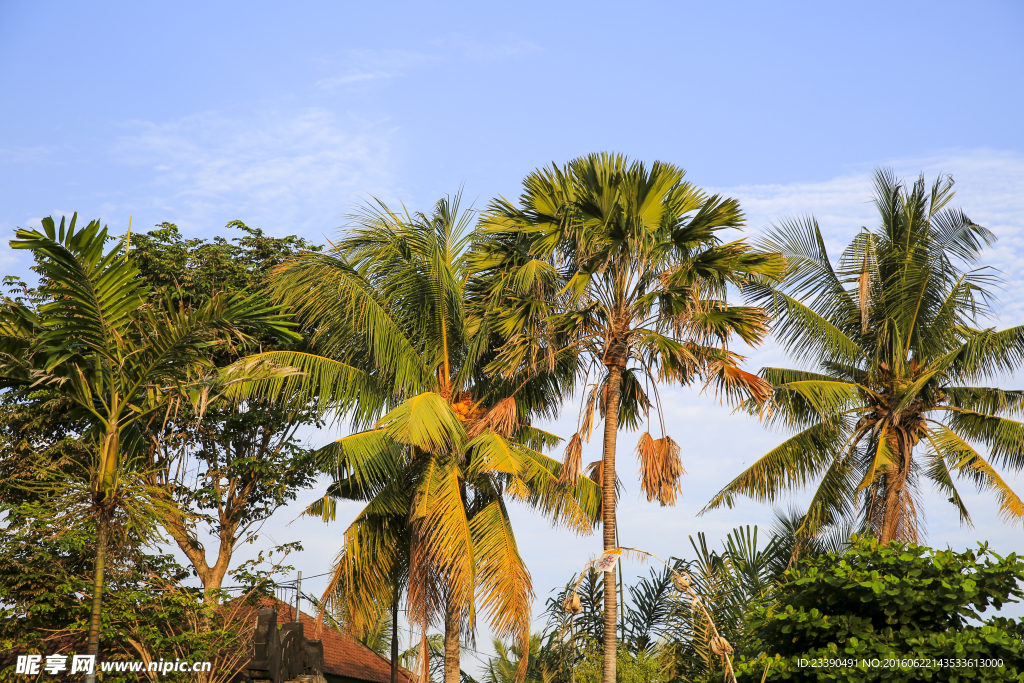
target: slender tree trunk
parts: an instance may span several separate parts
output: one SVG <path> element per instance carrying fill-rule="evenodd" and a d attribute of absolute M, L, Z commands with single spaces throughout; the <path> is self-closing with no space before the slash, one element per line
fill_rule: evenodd
<path fill-rule="evenodd" d="M 398 627 L 399 603 L 399 586 L 396 580 L 393 587 L 392 620 L 392 634 L 390 646 L 391 664 L 391 683 L 397 683 L 398 679 L 399 634 Z"/>
<path fill-rule="evenodd" d="M 453 600 L 449 597 L 449 602 L 446 608 L 445 621 L 444 647 L 445 651 L 444 668 L 444 683 L 460 683 L 460 619 Z"/>
<path fill-rule="evenodd" d="M 603 546 L 606 551 L 616 547 L 616 510 L 615 487 L 616 482 L 615 457 L 622 368 L 610 366 L 607 384 L 607 392 L 603 446 L 602 500 Z M 604 597 L 605 603 L 604 628 L 603 683 L 616 683 L 617 631 L 617 596 L 616 573 L 613 569 L 604 573 Z"/>
<path fill-rule="evenodd" d="M 94 584 L 91 611 L 87 654 L 92 655 L 98 659 L 102 608 L 102 601 L 104 582 L 105 565 L 108 542 L 110 521 L 105 511 L 101 511 L 98 521 L 96 557 L 94 571 Z M 86 683 L 95 683 L 95 673 L 87 674 Z M 95 666 L 98 668 L 98 661 Z"/>

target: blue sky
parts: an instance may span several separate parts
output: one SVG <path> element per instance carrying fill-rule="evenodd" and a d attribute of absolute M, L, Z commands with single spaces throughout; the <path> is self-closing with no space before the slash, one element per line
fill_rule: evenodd
<path fill-rule="evenodd" d="M 1018 2 L 901 2 L 425 3 L 259 2 L 87 3 L 0 2 L 0 235 L 62 212 L 103 218 L 115 233 L 124 232 L 130 214 L 136 231 L 170 220 L 190 235 L 212 236 L 234 218 L 278 235 L 297 233 L 318 241 L 335 230 L 355 201 L 372 194 L 420 209 L 460 187 L 480 206 L 494 195 L 515 196 L 523 176 L 537 166 L 604 149 L 677 163 L 700 185 L 741 198 L 753 233 L 781 217 L 815 212 L 833 248 L 873 220 L 868 179 L 874 165 L 891 165 L 903 176 L 949 172 L 958 180 L 958 204 L 1001 237 L 989 260 L 1008 278 L 999 326 L 1018 325 L 1024 313 L 1024 125 L 1024 5 Z M 665 555 L 688 553 L 687 535 L 705 529 L 714 540 L 738 523 L 769 523 L 771 509 L 752 503 L 697 519 L 694 515 L 715 490 L 781 437 L 691 391 L 666 392 L 675 437 L 686 444 L 684 498 L 675 510 L 641 504 L 630 478 L 632 436 L 623 437 L 621 460 L 628 487 L 622 510 L 624 542 Z M 598 538 L 572 539 L 519 511 L 520 542 L 541 599 L 598 550 Z M 992 506 L 973 499 L 977 528 L 963 530 L 941 498 L 930 497 L 927 510 L 931 543 L 963 547 L 986 537 L 1002 552 L 1019 549 L 1020 530 L 997 523 Z M 337 545 L 311 522 L 291 522 L 296 510 L 281 512 L 266 528 L 279 540 L 307 539 L 299 564 L 307 576 L 324 570 Z M 25 257 L 0 246 L 0 271 L 25 275 Z M 752 367 L 783 361 L 771 344 L 750 357 Z M 551 428 L 571 432 L 571 416 Z"/>

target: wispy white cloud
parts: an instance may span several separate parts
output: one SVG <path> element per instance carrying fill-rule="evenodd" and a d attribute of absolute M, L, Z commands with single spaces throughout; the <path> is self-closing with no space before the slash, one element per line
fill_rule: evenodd
<path fill-rule="evenodd" d="M 329 90 L 375 81 L 383 81 L 403 77 L 420 68 L 461 61 L 480 62 L 494 62 L 521 59 L 542 51 L 542 47 L 530 41 L 516 39 L 483 41 L 478 39 L 442 38 L 431 42 L 431 51 L 351 49 L 346 51 L 340 59 L 321 59 L 322 68 L 332 74 L 317 81 L 315 85 L 319 88 Z"/>
<path fill-rule="evenodd" d="M 53 163 L 52 153 L 56 150 L 51 146 L 16 146 L 12 147 L 0 147 L 0 163 L 9 164 L 27 164 L 41 162 Z"/>
<path fill-rule="evenodd" d="M 470 41 L 452 41 L 452 45 L 458 48 L 464 58 L 476 61 L 501 61 L 519 59 L 534 55 L 544 50 L 540 45 L 526 40 L 496 41 L 486 42 L 474 40 Z"/>
<path fill-rule="evenodd" d="M 387 194 L 391 181 L 388 171 L 390 129 L 387 122 L 344 120 L 326 110 L 314 109 L 298 113 L 266 112 L 235 118 L 211 112 L 168 122 L 139 121 L 128 124 L 128 132 L 114 145 L 113 156 L 122 163 L 136 166 L 150 177 L 149 203 L 166 211 L 167 219 L 209 227 L 235 217 L 258 222 L 269 230 L 293 230 L 314 226 L 318 229 L 335 224 L 337 215 L 348 208 L 356 195 L 367 193 Z"/>
<path fill-rule="evenodd" d="M 403 76 L 411 69 L 440 61 L 441 56 L 429 53 L 404 50 L 362 49 L 352 49 L 346 51 L 340 60 L 321 60 L 324 69 L 334 74 L 317 81 L 316 86 L 322 89 L 329 90 L 348 85 L 370 81 L 384 80 Z"/>

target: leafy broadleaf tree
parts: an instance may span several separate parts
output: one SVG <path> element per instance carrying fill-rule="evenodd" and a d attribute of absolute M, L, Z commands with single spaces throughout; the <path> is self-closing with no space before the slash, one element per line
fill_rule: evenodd
<path fill-rule="evenodd" d="M 216 596 L 229 569 L 237 545 L 255 541 L 261 525 L 276 509 L 294 499 L 297 491 L 312 484 L 316 476 L 310 449 L 304 448 L 295 434 L 300 425 L 318 422 L 317 414 L 308 406 L 283 406 L 270 399 L 252 399 L 238 403 L 214 402 L 200 416 L 183 410 L 147 429 L 153 461 L 152 483 L 170 492 L 161 524 L 192 564 L 208 595 Z M 130 256 L 150 288 L 189 308 L 201 307 L 223 292 L 257 294 L 266 290 L 272 269 L 299 250 L 315 251 L 319 248 L 295 236 L 275 238 L 235 220 L 225 227 L 241 231 L 239 238 L 184 238 L 175 224 L 163 223 L 150 232 L 132 235 Z M 210 349 L 207 356 L 214 367 L 227 367 L 238 360 L 241 349 L 224 345 Z M 295 347 L 295 343 L 268 332 L 254 332 L 252 342 L 262 350 Z M 215 543 L 209 550 L 203 542 L 203 531 Z"/>
<path fill-rule="evenodd" d="M 490 284 L 487 289 L 494 327 L 507 341 L 489 369 L 503 375 L 528 375 L 571 359 L 581 371 L 575 379 L 586 384 L 586 399 L 580 429 L 566 447 L 562 480 L 570 484 L 580 479 L 582 442 L 591 436 L 598 411 L 604 421 L 602 460 L 591 468 L 601 487 L 604 550 L 616 547 L 616 442 L 619 428 L 637 429 L 658 400 L 651 388 L 662 382 L 688 385 L 698 379 L 713 381 L 730 396 L 764 392 L 763 381 L 737 368 L 738 357 L 726 350 L 725 343 L 734 336 L 756 345 L 767 331 L 767 317 L 760 308 L 727 304 L 727 287 L 781 272 L 781 261 L 773 255 L 754 251 L 743 241 L 723 243 L 720 232 L 744 225 L 737 200 L 708 195 L 684 179 L 682 168 L 658 161 L 649 167 L 619 155 L 601 153 L 575 159 L 563 167 L 550 166 L 528 175 L 518 205 L 499 198 L 490 205 L 482 222 L 485 236 L 476 249 L 474 266 Z M 649 500 L 657 499 L 662 505 L 674 505 L 683 471 L 677 444 L 662 427 L 660 438 L 644 432 L 637 447 L 641 463 L 641 485 Z M 614 683 L 616 655 L 616 595 L 614 570 L 605 573 L 604 682 Z"/>
<path fill-rule="evenodd" d="M 150 299 L 151 291 L 139 277 L 138 269 L 125 256 L 123 239 L 106 252 L 107 231 L 97 220 L 78 231 L 75 217 L 57 226 L 51 217 L 43 220 L 43 230 L 18 229 L 11 247 L 33 251 L 42 282 L 39 292 L 44 301 L 36 307 L 12 301 L 0 312 L 0 379 L 5 387 L 45 387 L 69 402 L 69 418 L 81 422 L 91 458 L 79 463 L 80 480 L 57 478 L 48 482 L 65 516 L 88 511 L 96 525 L 96 551 L 88 645 L 91 655 L 98 652 L 106 554 L 114 520 L 126 518 L 140 534 L 151 530 L 158 514 L 139 474 L 144 462 L 141 427 L 184 396 L 195 395 L 195 384 L 204 384 L 205 352 L 213 346 L 236 344 L 248 340 L 246 330 L 269 329 L 282 337 L 295 338 L 279 309 L 257 298 L 224 294 L 213 297 L 206 305 L 194 310 Z"/>
<path fill-rule="evenodd" d="M 308 512 L 331 517 L 336 498 L 366 501 L 367 505 L 348 529 L 327 596 L 343 601 L 346 615 L 373 623 L 382 604 L 390 604 L 396 620 L 400 592 L 404 589 L 411 622 L 421 628 L 444 621 L 445 683 L 459 681 L 460 634 L 473 635 L 479 603 L 494 633 L 528 644 L 532 591 L 529 574 L 519 554 L 507 508 L 508 500 L 521 501 L 581 532 L 590 532 L 596 512 L 597 492 L 591 481 L 568 487 L 558 485 L 560 465 L 535 449 L 558 440 L 530 426 L 532 416 L 555 412 L 560 384 L 552 376 L 572 372 L 566 365 L 526 380 L 487 377 L 482 369 L 493 357 L 496 338 L 470 300 L 476 288 L 468 261 L 473 213 L 460 211 L 457 197 L 439 201 L 430 213 L 397 213 L 381 203 L 365 207 L 346 234 L 325 253 L 305 253 L 285 263 L 276 273 L 274 287 L 281 300 L 291 306 L 310 335 L 313 354 L 283 351 L 265 353 L 253 359 L 301 369 L 305 374 L 250 389 L 314 399 L 365 428 L 319 451 L 323 468 L 336 477 L 326 497 Z"/>
<path fill-rule="evenodd" d="M 875 173 L 875 203 L 881 219 L 876 229 L 859 233 L 833 265 L 816 222 L 811 218 L 785 222 L 764 236 L 763 246 L 784 253 L 790 267 L 787 279 L 775 289 L 756 282 L 746 290 L 756 303 L 768 307 L 776 318 L 775 336 L 806 369 L 765 368 L 760 375 L 774 386 L 767 405 L 748 404 L 751 413 L 761 414 L 767 424 L 798 432 L 741 473 L 710 501 L 708 509 L 732 505 L 738 494 L 772 502 L 784 491 L 818 483 L 798 533 L 806 539 L 826 526 L 853 520 L 881 541 L 917 542 L 920 536 L 919 513 L 921 483 L 928 479 L 957 509 L 964 524 L 971 519 L 954 480 L 966 480 L 995 497 L 1004 520 L 1017 521 L 1024 515 L 1024 503 L 1001 476 L 998 467 L 1017 472 L 1024 466 L 1024 423 L 1014 419 L 1024 406 L 1024 392 L 992 386 L 1024 363 L 1024 325 L 998 330 L 984 322 L 993 313 L 991 287 L 998 282 L 995 272 L 977 265 L 984 246 L 992 243 L 995 236 L 949 204 L 954 195 L 952 178 L 939 177 L 928 189 L 923 176 L 907 186 L 886 169 Z M 976 448 L 979 444 L 988 450 L 987 458 Z"/>

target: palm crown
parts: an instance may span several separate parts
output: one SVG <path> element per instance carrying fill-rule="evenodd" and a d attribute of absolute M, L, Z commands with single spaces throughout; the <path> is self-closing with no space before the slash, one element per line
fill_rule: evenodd
<path fill-rule="evenodd" d="M 744 284 L 753 276 L 770 277 L 782 271 L 778 257 L 753 251 L 744 241 L 723 243 L 721 231 L 742 226 L 742 214 L 736 200 L 707 195 L 683 179 L 683 169 L 657 161 L 649 167 L 614 154 L 592 154 L 561 167 L 551 166 L 528 175 L 518 206 L 501 199 L 492 203 L 485 218 L 485 237 L 476 248 L 475 267 L 483 274 L 494 327 L 508 341 L 488 368 L 499 374 L 527 374 L 555 367 L 570 358 L 585 374 L 588 391 L 579 430 L 566 447 L 562 480 L 570 484 L 580 476 L 582 440 L 590 437 L 596 411 L 604 417 L 603 457 L 589 469 L 601 486 L 604 550 L 615 548 L 615 444 L 619 427 L 636 428 L 658 400 L 647 393 L 662 380 L 686 385 L 703 376 L 729 393 L 761 393 L 765 382 L 737 368 L 738 357 L 726 349 L 727 341 L 735 335 L 754 345 L 767 331 L 767 318 L 759 308 L 727 304 L 727 286 Z M 683 471 L 677 446 L 662 426 L 660 439 L 644 433 L 638 443 L 643 491 L 664 505 L 674 503 Z M 606 633 L 614 634 L 616 605 L 613 572 L 605 573 Z M 604 680 L 615 681 L 615 640 L 611 636 L 605 640 Z"/>
<path fill-rule="evenodd" d="M 923 177 L 906 187 L 888 170 L 876 171 L 875 202 L 881 218 L 878 228 L 858 234 L 833 267 L 814 219 L 787 221 L 764 237 L 765 246 L 786 254 L 790 275 L 778 289 L 758 285 L 747 290 L 755 301 L 770 308 L 777 318 L 775 333 L 791 354 L 816 370 L 765 368 L 761 375 L 775 387 L 769 404 L 749 408 L 764 415 L 768 424 L 798 430 L 796 434 L 756 462 L 715 496 L 708 507 L 731 506 L 737 493 L 769 501 L 788 488 L 819 482 L 799 533 L 811 536 L 825 525 L 856 516 L 882 541 L 918 541 L 921 480 L 928 479 L 956 506 L 964 522 L 971 520 L 953 479 L 966 479 L 996 495 L 1003 517 L 1014 520 L 1024 515 L 1024 504 L 1001 477 L 992 463 L 1018 472 L 1024 464 L 1024 424 L 1010 418 L 1024 406 L 1024 393 L 985 386 L 1017 369 L 1024 358 L 1024 326 L 999 331 L 982 325 L 994 302 L 988 289 L 998 280 L 994 271 L 976 266 L 983 247 L 995 240 L 991 233 L 948 205 L 953 196 L 951 178 L 941 176 L 928 190 Z M 991 459 L 983 457 L 974 444 L 987 445 Z"/>
<path fill-rule="evenodd" d="M 570 490 L 558 485 L 559 464 L 532 448 L 557 442 L 556 438 L 530 426 L 531 416 L 555 411 L 559 384 L 548 372 L 524 380 L 488 378 L 481 369 L 494 352 L 493 337 L 468 295 L 476 289 L 468 263 L 472 213 L 460 212 L 457 198 L 440 200 L 430 214 L 395 213 L 380 203 L 355 216 L 352 229 L 328 253 L 307 253 L 280 268 L 274 287 L 306 323 L 315 355 L 290 352 L 265 353 L 261 358 L 307 371 L 272 388 L 316 393 L 325 406 L 334 406 L 368 427 L 321 450 L 324 466 L 336 477 L 326 497 L 307 511 L 331 518 L 336 497 L 367 501 L 367 505 L 348 529 L 329 589 L 357 621 L 371 617 L 379 604 L 396 604 L 396 585 L 407 585 L 410 618 L 423 626 L 443 616 L 448 650 L 458 676 L 458 632 L 474 629 L 478 596 L 496 634 L 527 639 L 532 592 L 529 575 L 516 548 L 505 500 L 520 500 L 581 532 L 591 531 L 598 498 L 592 482 L 581 482 Z"/>

